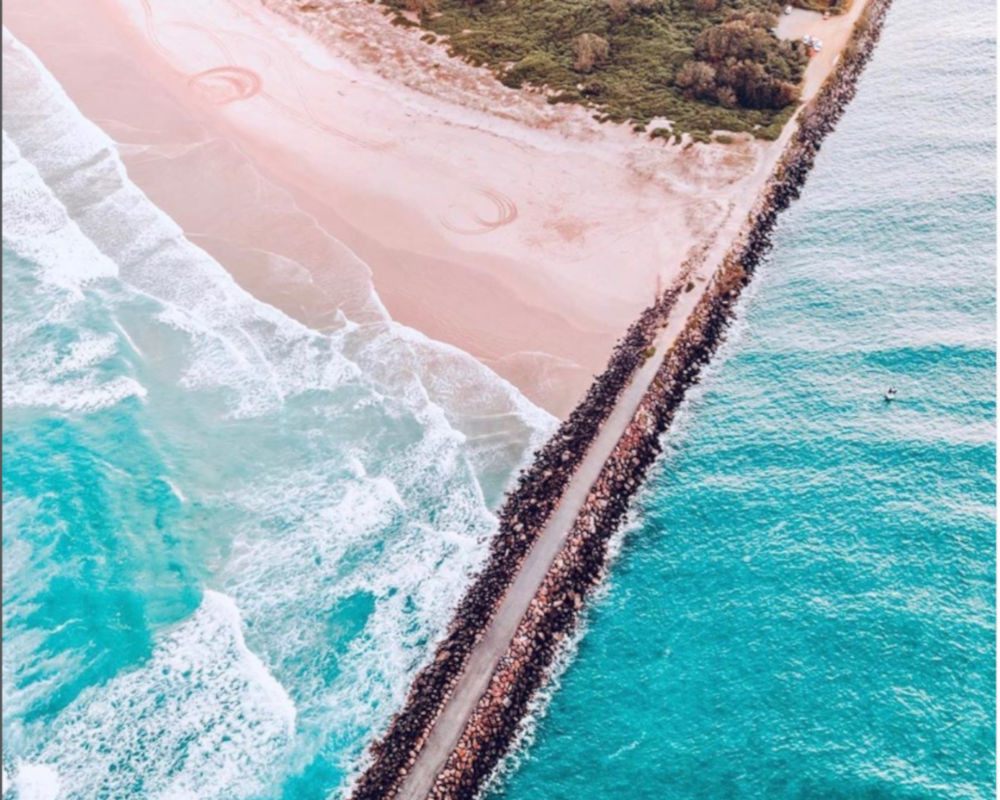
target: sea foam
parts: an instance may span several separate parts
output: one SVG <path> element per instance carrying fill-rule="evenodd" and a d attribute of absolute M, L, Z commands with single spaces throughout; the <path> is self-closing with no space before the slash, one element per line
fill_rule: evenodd
<path fill-rule="evenodd" d="M 163 558 L 167 587 L 178 573 L 212 576 L 199 609 L 166 628 L 150 620 L 151 653 L 51 707 L 55 686 L 8 682 L 7 650 L 33 665 L 48 651 L 64 677 L 90 650 L 69 648 L 26 622 L 45 593 L 6 601 L 4 702 L 18 711 L 5 719 L 5 757 L 20 792 L 32 774 L 45 774 L 60 796 L 234 797 L 267 793 L 286 776 L 323 763 L 331 790 L 351 768 L 365 742 L 397 706 L 409 679 L 441 631 L 495 524 L 490 508 L 512 471 L 555 422 L 471 357 L 385 319 L 317 333 L 248 294 L 130 181 L 113 142 L 83 117 L 35 57 L 4 30 L 4 189 L 15 213 L 5 227 L 4 406 L 32 412 L 5 420 L 5 432 L 34 434 L 37 415 L 62 414 L 96 451 L 100 490 L 141 501 L 104 523 L 100 504 L 72 535 L 37 528 L 57 523 L 59 484 L 68 477 L 57 463 L 5 465 L 4 553 L 21 552 L 26 586 L 95 573 L 93 556 L 72 546 L 103 536 L 92 552 Z M 147 527 L 149 487 L 128 484 L 143 478 L 121 460 L 120 441 L 95 439 L 124 419 L 156 458 L 148 468 L 176 510 Z M 98 571 L 114 609 L 117 576 Z M 49 571 L 57 541 L 64 569 Z M 33 511 L 7 519 L 7 511 L 20 504 Z M 184 598 L 157 598 L 170 609 Z"/>
<path fill-rule="evenodd" d="M 283 752 L 289 747 L 294 732 L 296 709 L 287 693 L 245 644 L 238 610 L 230 597 L 208 590 L 196 613 L 163 638 L 147 664 L 84 693 L 57 718 L 36 758 L 19 766 L 13 780 L 23 797 L 123 797 L 140 795 L 153 798 L 213 798 L 244 796 L 260 789 Z"/>

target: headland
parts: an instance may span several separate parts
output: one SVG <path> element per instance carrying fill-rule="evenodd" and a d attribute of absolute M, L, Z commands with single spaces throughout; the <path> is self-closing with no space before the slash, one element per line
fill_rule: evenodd
<path fill-rule="evenodd" d="M 248 291 L 315 328 L 334 325 L 340 314 L 360 323 L 373 318 L 380 303 L 393 319 L 472 354 L 539 405 L 562 419 L 580 401 L 624 329 L 694 261 L 722 257 L 771 171 L 786 141 L 764 141 L 743 133 L 712 143 L 655 139 L 624 124 L 601 124 L 580 105 L 549 103 L 545 94 L 506 87 L 488 70 L 449 56 L 443 47 L 422 41 L 421 31 L 392 25 L 378 4 L 343 0 L 308 3 L 244 0 L 158 4 L 92 0 L 63 4 L 41 0 L 8 4 L 3 15 L 10 30 L 40 56 L 78 106 L 118 143 L 131 178 Z M 826 42 L 805 68 L 802 100 L 810 100 L 848 36 L 860 3 L 847 14 L 825 20 L 817 13 L 795 12 L 778 23 L 798 39 L 808 30 Z"/>

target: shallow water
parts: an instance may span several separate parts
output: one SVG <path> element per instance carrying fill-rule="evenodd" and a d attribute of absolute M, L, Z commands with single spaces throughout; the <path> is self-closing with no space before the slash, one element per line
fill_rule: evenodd
<path fill-rule="evenodd" d="M 129 182 L 112 143 L 83 119 L 29 52 L 4 33 L 3 425 L 3 742 L 4 788 L 21 797 L 323 797 L 342 784 L 366 742 L 400 704 L 410 677 L 440 634 L 496 523 L 491 510 L 512 472 L 554 422 L 467 356 L 386 321 L 361 327 L 344 318 L 328 333 L 313 332 L 246 294 Z M 460 401 L 466 385 L 486 386 L 500 412 L 478 421 L 469 406 L 440 405 L 431 399 L 452 394 Z"/>
<path fill-rule="evenodd" d="M 4 797 L 326 797 L 342 786 L 367 740 L 398 706 L 413 672 L 439 634 L 495 523 L 490 512 L 511 470 L 553 422 L 512 393 L 504 426 L 473 438 L 459 408 L 436 403 L 428 386 L 446 361 L 459 381 L 477 365 L 391 323 L 314 333 L 250 298 L 127 181 L 112 145 L 84 121 L 26 52 L 5 36 L 5 89 L 31 101 L 4 109 L 3 723 Z M 992 790 L 993 726 L 994 147 L 992 10 L 984 3 L 956 3 L 948 20 L 910 0 L 899 0 L 855 102 L 823 151 L 804 197 L 782 220 L 774 253 L 752 288 L 730 341 L 683 413 L 581 642 L 520 764 L 496 793 L 512 797 L 986 797 Z M 880 399 L 889 383 L 900 390 L 892 406 Z"/>
<path fill-rule="evenodd" d="M 949 3 L 949 16 L 914 0 L 897 0 L 857 97 L 822 151 L 802 198 L 781 220 L 774 250 L 744 302 L 734 332 L 675 427 L 599 601 L 593 606 L 578 650 L 510 778 L 491 796 L 514 798 L 988 798 L 994 794 L 994 542 L 995 382 L 993 9 L 979 1 Z M 892 384 L 899 398 L 888 405 L 881 395 Z"/>

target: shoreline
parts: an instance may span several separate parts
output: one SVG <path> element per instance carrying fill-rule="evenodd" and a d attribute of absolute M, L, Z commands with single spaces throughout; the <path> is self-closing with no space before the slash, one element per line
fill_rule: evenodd
<path fill-rule="evenodd" d="M 541 109 L 548 116 L 533 125 L 513 113 L 498 119 L 436 94 L 359 73 L 343 50 L 312 56 L 298 43 L 284 54 L 289 25 L 246 0 L 221 0 L 204 9 L 209 25 L 191 25 L 201 11 L 178 4 L 173 22 L 125 11 L 112 0 L 85 0 L 49 18 L 22 3 L 4 17 L 51 68 L 74 101 L 118 142 L 131 178 L 250 293 L 322 331 L 344 318 L 382 325 L 384 300 L 392 319 L 466 351 L 562 416 L 589 385 L 588 394 L 510 494 L 486 564 L 457 612 L 480 626 L 459 626 L 455 647 L 420 671 L 412 686 L 424 685 L 419 714 L 390 724 L 406 740 L 421 741 L 454 680 L 487 619 L 559 501 L 585 451 L 602 433 L 637 370 L 653 379 L 667 319 L 686 321 L 754 210 L 804 111 L 800 108 L 775 143 L 741 140 L 730 146 L 696 144 L 687 150 L 634 136 L 621 126 L 597 125 L 579 109 Z M 280 69 L 265 74 L 259 64 L 281 57 L 281 69 L 310 68 L 304 79 L 309 100 L 344 100 L 357 119 L 313 119 L 282 90 Z M 611 340 L 662 285 L 677 287 L 690 280 L 698 291 L 669 290 L 631 329 L 601 378 L 591 384 L 590 365 L 604 362 Z M 484 746 L 495 762 L 508 746 L 520 719 L 506 713 Z M 384 142 L 371 127 L 384 121 L 389 128 L 416 116 L 422 133 L 410 141 Z M 611 508 L 622 515 L 647 465 L 639 467 Z M 516 679 L 542 682 L 551 656 L 540 650 L 529 659 L 534 675 Z M 76 45 L 73 16 L 86 17 L 85 5 L 95 11 L 86 40 Z M 459 781 L 482 783 L 485 760 L 461 765 Z M 103 79 L 74 68 L 88 49 L 101 63 Z M 576 592 L 565 622 L 540 616 L 537 625 L 575 624 L 583 596 Z M 604 297 L 609 263 L 619 272 L 610 288 L 623 293 L 610 306 Z M 493 178 L 524 190 L 511 208 Z M 491 182 L 453 179 L 463 169 L 491 176 Z M 266 43 L 259 39 L 260 24 L 282 23 Z M 807 74 L 807 95 L 824 65 L 816 59 Z M 550 206 L 561 202 L 578 217 L 552 216 Z M 266 129 L 276 110 L 285 110 L 270 140 Z M 583 215 L 605 226 L 602 232 L 578 225 Z M 542 98 L 528 96 L 521 110 L 533 114 Z M 481 146 L 490 166 L 467 160 Z M 395 745 L 384 740 L 380 751 L 399 761 Z M 504 166 L 523 163 L 527 171 L 502 174 Z M 123 76 L 121 64 L 131 55 L 137 66 Z M 453 65 L 459 77 L 477 73 L 467 65 Z M 476 398 L 448 395 L 458 408 Z M 469 222 L 477 220 L 490 230 L 470 233 Z M 453 148 L 443 160 L 431 150 Z M 657 358 L 642 357 L 653 342 Z M 507 511 L 517 497 L 519 514 Z M 354 2 L 363 15 L 374 10 Z"/>
<path fill-rule="evenodd" d="M 264 6 L 249 0 L 180 1 L 166 7 L 112 0 L 82 0 L 67 7 L 52 0 L 16 0 L 4 7 L 5 24 L 45 62 L 75 103 L 118 143 L 131 179 L 246 289 L 312 328 L 327 329 L 342 315 L 359 322 L 378 316 L 374 295 L 393 320 L 469 353 L 550 413 L 563 419 L 581 399 L 621 333 L 666 285 L 709 250 L 720 258 L 781 151 L 781 144 L 739 137 L 731 144 L 672 145 L 632 133 L 629 126 L 597 123 L 583 108 L 547 105 L 544 95 L 504 88 L 489 71 L 452 58 L 411 31 L 392 26 L 378 7 L 352 0 L 322 0 L 322 12 L 304 13 L 294 3 L 271 0 Z M 808 66 L 804 100 L 848 23 L 812 15 L 798 21 L 823 32 L 829 47 Z"/>
<path fill-rule="evenodd" d="M 796 125 L 768 183 L 679 336 L 663 360 L 613 452 L 589 492 L 583 507 L 516 632 L 441 769 L 434 774 L 428 798 L 474 798 L 492 774 L 516 737 L 533 696 L 543 684 L 565 641 L 576 625 L 586 596 L 602 579 L 609 540 L 626 516 L 628 504 L 661 450 L 661 440 L 683 398 L 723 338 L 739 295 L 768 250 L 777 215 L 798 197 L 824 137 L 831 132 L 856 91 L 858 81 L 880 35 L 891 0 L 870 0 L 863 8 L 836 67 L 806 108 L 791 121 Z M 493 608 L 468 607 L 463 600 L 447 637 L 439 644 L 434 660 L 415 678 L 406 706 L 393 720 L 386 735 L 372 745 L 373 760 L 353 788 L 352 798 L 419 797 L 405 782 L 467 660 L 453 652 L 471 638 L 477 640 L 492 623 Z M 501 513 L 501 530 L 491 548 L 490 560 L 465 597 L 505 593 L 507 585 L 496 585 L 505 571 L 516 572 L 529 548 L 519 549 L 530 536 L 512 534 L 519 518 L 512 513 L 518 493 L 530 493 L 530 482 L 522 479 Z M 659 323 L 670 311 L 680 293 L 675 289 L 666 304 L 653 305 L 647 312 Z M 650 340 L 636 336 L 622 343 L 637 359 Z M 542 450 L 531 471 L 536 473 L 548 463 Z M 547 500 L 554 508 L 562 499 L 564 486 Z M 600 387 L 616 363 L 613 355 L 608 371 L 593 384 Z M 473 637 L 462 625 L 480 628 Z M 617 400 L 622 389 L 607 387 Z M 561 428 L 548 445 L 560 441 Z"/>

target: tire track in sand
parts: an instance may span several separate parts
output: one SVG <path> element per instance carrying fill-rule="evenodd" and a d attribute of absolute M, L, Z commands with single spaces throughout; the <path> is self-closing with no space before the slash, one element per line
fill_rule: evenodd
<path fill-rule="evenodd" d="M 513 222 L 518 218 L 518 207 L 511 198 L 504 194 L 495 190 L 483 187 L 476 187 L 474 191 L 486 198 L 492 205 L 495 211 L 493 218 L 487 218 L 477 213 L 472 213 L 471 217 L 478 227 L 465 227 L 452 223 L 443 216 L 439 217 L 441 225 L 452 232 L 464 235 L 477 235 L 487 233 Z"/>

